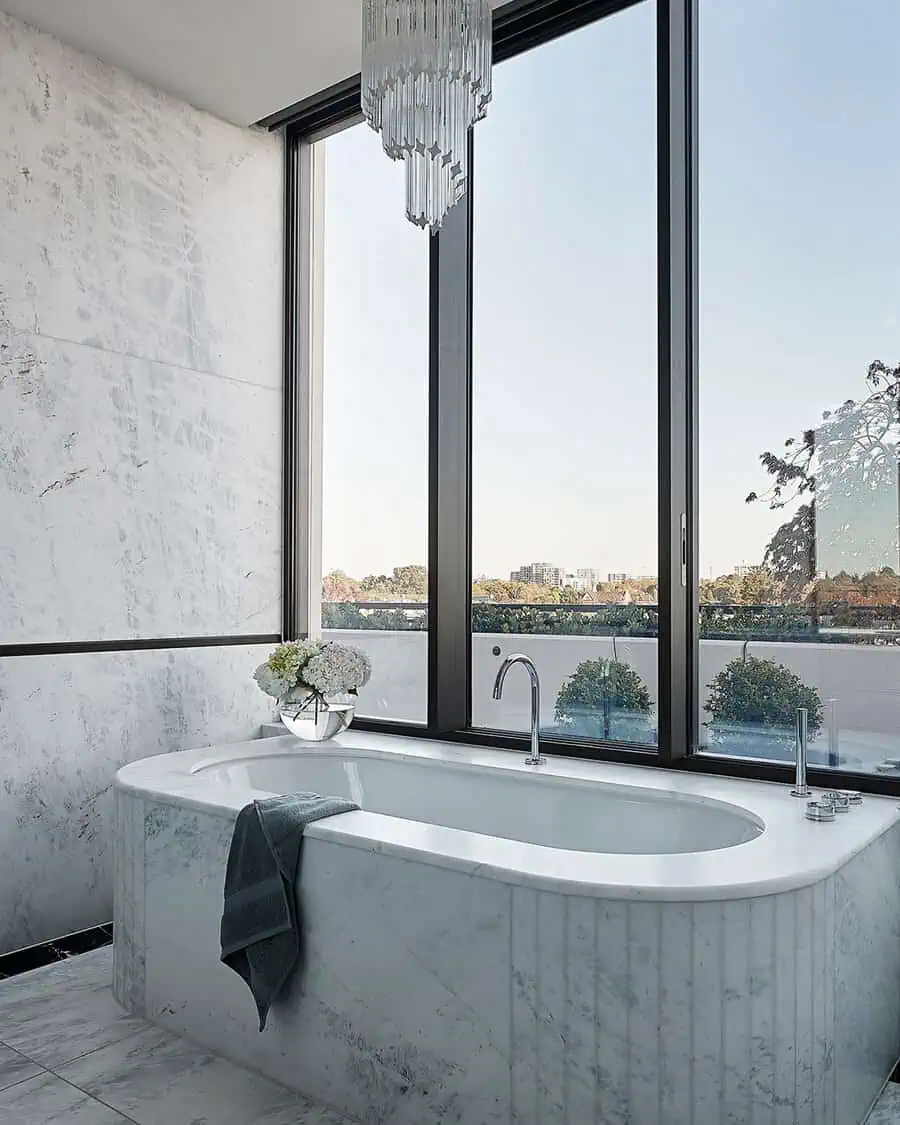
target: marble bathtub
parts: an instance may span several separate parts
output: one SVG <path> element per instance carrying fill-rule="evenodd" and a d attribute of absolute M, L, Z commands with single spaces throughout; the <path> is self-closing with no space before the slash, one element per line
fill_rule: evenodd
<path fill-rule="evenodd" d="M 872 797 L 833 824 L 810 824 L 784 787 L 561 759 L 530 770 L 517 754 L 350 732 L 324 749 L 311 750 L 289 737 L 171 755 L 126 766 L 115 780 L 115 995 L 127 1009 L 372 1125 L 524 1125 L 860 1125 L 900 1055 L 900 815 L 896 802 Z M 219 963 L 218 935 L 225 865 L 236 812 L 255 796 L 315 787 L 356 798 L 362 809 L 309 827 L 299 882 L 306 923 L 306 967 L 302 978 L 259 1035 L 252 1000 L 242 981 Z"/>

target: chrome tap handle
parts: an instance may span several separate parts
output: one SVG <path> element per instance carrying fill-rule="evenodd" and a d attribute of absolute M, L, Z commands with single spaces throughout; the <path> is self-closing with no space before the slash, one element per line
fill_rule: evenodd
<path fill-rule="evenodd" d="M 796 723 L 796 769 L 795 786 L 791 791 L 792 796 L 800 798 L 807 798 L 811 795 L 807 780 L 808 740 L 808 709 L 800 706 L 797 710 Z"/>

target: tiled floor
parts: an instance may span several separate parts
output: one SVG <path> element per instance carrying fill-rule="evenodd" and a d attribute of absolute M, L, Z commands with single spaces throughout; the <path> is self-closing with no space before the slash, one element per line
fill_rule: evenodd
<path fill-rule="evenodd" d="M 890 1083 L 867 1121 L 867 1125 L 900 1125 L 900 1084 Z"/>
<path fill-rule="evenodd" d="M 348 1120 L 270 1081 L 142 1021 L 126 1016 L 109 993 L 112 950 L 108 947 L 0 981 L 0 1122 L 12 1125 L 352 1125 Z M 866 1125 L 900 1125 L 900 1084 L 890 1084 Z"/>
<path fill-rule="evenodd" d="M 297 1094 L 153 1026 L 126 1015 L 113 1000 L 109 988 L 112 952 L 108 947 L 0 981 L 0 1122 L 12 1125 L 351 1125 L 338 1114 L 315 1106 Z"/>

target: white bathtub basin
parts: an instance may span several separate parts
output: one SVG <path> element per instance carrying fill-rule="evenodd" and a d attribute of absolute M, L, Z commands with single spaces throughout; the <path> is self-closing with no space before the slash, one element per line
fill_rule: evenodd
<path fill-rule="evenodd" d="M 746 843 L 764 832 L 763 822 L 741 807 L 685 795 L 557 777 L 537 771 L 510 778 L 476 766 L 448 767 L 438 762 L 392 761 L 381 758 L 335 757 L 334 752 L 305 749 L 289 755 L 256 756 L 197 767 L 195 777 L 228 787 L 270 794 L 305 791 L 350 798 L 368 812 L 557 849 L 612 854 L 651 855 L 715 851 Z"/>
<path fill-rule="evenodd" d="M 306 829 L 309 836 L 469 873 L 488 871 L 505 882 L 566 893 L 658 901 L 721 900 L 769 895 L 811 885 L 832 873 L 897 820 L 897 803 L 871 798 L 841 822 L 816 826 L 803 819 L 803 803 L 789 796 L 789 787 L 638 767 L 553 758 L 540 768 L 525 767 L 524 755 L 455 744 L 369 734 L 351 730 L 325 747 L 309 747 L 290 736 L 158 757 L 124 767 L 116 781 L 123 790 L 230 817 L 251 800 L 285 792 L 313 791 L 353 798 L 362 810 L 318 822 Z"/>

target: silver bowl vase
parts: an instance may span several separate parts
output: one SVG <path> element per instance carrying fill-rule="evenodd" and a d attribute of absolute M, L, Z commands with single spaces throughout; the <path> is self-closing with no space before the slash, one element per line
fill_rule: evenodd
<path fill-rule="evenodd" d="M 355 713 L 356 697 L 349 694 L 323 696 L 310 692 L 281 702 L 279 712 L 281 722 L 293 735 L 306 742 L 322 742 L 333 738 L 347 729 L 352 721 Z"/>

